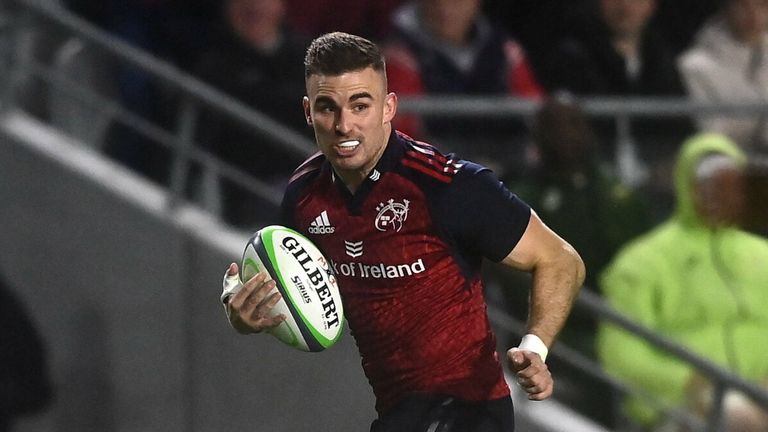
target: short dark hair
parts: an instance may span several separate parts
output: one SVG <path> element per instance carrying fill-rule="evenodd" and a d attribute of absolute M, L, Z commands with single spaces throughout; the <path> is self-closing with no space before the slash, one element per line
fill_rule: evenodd
<path fill-rule="evenodd" d="M 304 62 L 306 79 L 313 75 L 340 75 L 346 72 L 356 71 L 371 67 L 378 72 L 385 73 L 385 62 L 384 57 L 377 45 L 365 38 L 342 32 L 335 32 L 322 35 L 312 41 L 306 53 Z"/>

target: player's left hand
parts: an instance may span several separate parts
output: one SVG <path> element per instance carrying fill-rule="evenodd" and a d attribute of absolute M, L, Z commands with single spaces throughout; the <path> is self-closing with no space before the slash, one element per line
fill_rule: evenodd
<path fill-rule="evenodd" d="M 510 368 L 515 374 L 518 383 L 528 394 L 528 399 L 541 401 L 548 398 L 553 394 L 554 382 L 548 367 L 537 353 L 530 351 L 517 348 L 512 348 L 506 352 Z"/>

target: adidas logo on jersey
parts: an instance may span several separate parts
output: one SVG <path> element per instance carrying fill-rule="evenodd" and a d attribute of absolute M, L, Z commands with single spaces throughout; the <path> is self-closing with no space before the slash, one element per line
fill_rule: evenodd
<path fill-rule="evenodd" d="M 327 211 L 323 211 L 320 215 L 316 217 L 314 221 L 311 222 L 309 227 L 308 232 L 312 234 L 331 234 L 335 232 L 335 227 L 331 225 L 328 216 Z"/>

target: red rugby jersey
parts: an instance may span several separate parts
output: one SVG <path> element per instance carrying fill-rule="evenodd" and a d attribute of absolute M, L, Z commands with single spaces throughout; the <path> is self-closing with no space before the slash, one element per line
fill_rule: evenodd
<path fill-rule="evenodd" d="M 530 208 L 504 187 L 487 168 L 439 153 L 435 148 L 394 132 L 381 159 L 354 196 L 335 177 L 329 163 L 320 153 L 311 158 L 297 170 L 286 191 L 283 201 L 283 223 L 307 235 L 325 253 L 337 275 L 346 317 L 362 358 L 362 365 L 376 397 L 376 408 L 380 415 L 408 393 L 444 394 L 472 401 L 495 399 L 509 394 L 496 348 L 496 341 L 488 321 L 479 267 L 483 257 L 498 261 L 506 257 L 522 236 L 530 216 Z"/>

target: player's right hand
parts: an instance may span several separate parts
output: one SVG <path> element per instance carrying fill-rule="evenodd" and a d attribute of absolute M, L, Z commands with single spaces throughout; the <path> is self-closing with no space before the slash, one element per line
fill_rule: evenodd
<path fill-rule="evenodd" d="M 270 293 L 275 287 L 275 281 L 268 280 L 266 272 L 260 272 L 240 286 L 240 282 L 238 274 L 238 267 L 236 263 L 230 263 L 224 277 L 224 291 L 222 298 L 230 323 L 235 330 L 242 334 L 256 333 L 276 327 L 287 318 L 283 313 L 273 316 L 271 312 L 273 308 L 282 298 L 280 292 Z"/>

